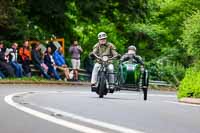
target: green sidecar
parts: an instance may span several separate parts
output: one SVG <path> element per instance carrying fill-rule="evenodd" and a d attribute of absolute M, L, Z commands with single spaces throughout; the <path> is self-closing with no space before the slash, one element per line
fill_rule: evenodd
<path fill-rule="evenodd" d="M 123 90 L 138 91 L 143 90 L 144 96 L 144 100 L 147 100 L 147 93 L 149 81 L 148 71 L 142 68 L 143 67 L 139 64 L 128 61 L 126 61 L 124 62 L 119 64 L 118 76 L 117 81 L 117 86 L 119 90 Z"/>

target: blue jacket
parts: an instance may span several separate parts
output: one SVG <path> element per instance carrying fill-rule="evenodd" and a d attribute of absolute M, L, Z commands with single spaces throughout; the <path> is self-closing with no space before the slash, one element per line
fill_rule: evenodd
<path fill-rule="evenodd" d="M 61 53 L 57 50 L 53 53 L 53 57 L 56 65 L 58 66 L 62 66 L 62 65 L 66 64 L 64 57 L 62 54 L 63 53 Z"/>

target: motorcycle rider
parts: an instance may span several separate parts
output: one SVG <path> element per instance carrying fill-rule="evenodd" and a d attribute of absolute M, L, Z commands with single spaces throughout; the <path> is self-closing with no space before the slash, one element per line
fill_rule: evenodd
<path fill-rule="evenodd" d="M 97 80 L 98 72 L 101 66 L 101 64 L 99 62 L 103 56 L 108 56 L 110 58 L 115 58 L 119 55 L 118 54 L 116 51 L 116 47 L 111 43 L 107 41 L 107 34 L 104 32 L 100 32 L 98 35 L 98 41 L 99 39 L 98 43 L 95 44 L 93 48 L 92 55 L 95 56 L 96 60 L 96 62 L 93 68 L 91 82 L 91 86 L 92 88 L 97 86 L 96 84 Z M 113 71 L 114 73 L 114 67 L 112 63 L 111 62 L 108 66 L 108 72 L 110 73 L 109 75 L 110 89 L 114 89 L 114 76 Z"/>

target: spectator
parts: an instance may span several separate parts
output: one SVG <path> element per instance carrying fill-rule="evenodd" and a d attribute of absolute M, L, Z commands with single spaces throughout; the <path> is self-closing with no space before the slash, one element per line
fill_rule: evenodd
<path fill-rule="evenodd" d="M 55 78 L 55 79 L 60 80 L 61 80 L 61 79 L 56 69 L 56 65 L 52 55 L 52 50 L 50 46 L 47 46 L 47 49 L 44 56 L 44 62 L 48 67 L 48 73 L 52 73 Z"/>
<path fill-rule="evenodd" d="M 69 49 L 69 53 L 70 52 L 72 56 L 71 55 L 71 60 L 74 76 L 74 80 L 76 80 L 77 82 L 78 78 L 78 71 L 80 68 L 80 55 L 83 51 L 80 45 L 78 45 L 78 41 L 76 40 L 74 40 L 72 45 Z"/>
<path fill-rule="evenodd" d="M 43 78 L 50 79 L 50 76 L 47 74 L 48 68 L 44 63 L 42 59 L 42 57 L 40 53 L 40 47 L 38 43 L 34 43 L 33 45 L 32 43 L 32 49 L 31 53 L 32 57 L 32 61 L 36 69 L 39 69 L 40 73 L 45 77 Z"/>
<path fill-rule="evenodd" d="M 58 48 L 53 54 L 53 56 L 55 63 L 56 64 L 58 69 L 64 71 L 65 75 L 65 79 L 63 80 L 69 80 L 70 79 L 69 76 L 69 70 L 67 66 L 65 61 L 64 56 L 62 53 L 62 47 L 58 47 Z"/>
<path fill-rule="evenodd" d="M 12 67 L 8 62 L 9 62 L 9 58 L 8 54 L 9 56 L 9 51 L 7 50 L 6 52 L 5 50 L 3 42 L 0 42 L 0 71 L 2 71 L 4 76 L 5 75 L 8 77 L 15 77 L 14 69 Z"/>
<path fill-rule="evenodd" d="M 18 58 L 19 56 L 18 60 L 19 58 L 19 63 L 23 64 L 22 65 L 23 71 L 25 76 L 30 77 L 31 77 L 30 60 L 31 62 L 31 53 L 29 47 L 29 43 L 28 41 L 24 41 L 23 48 L 22 46 L 19 50 L 19 54 Z"/>
<path fill-rule="evenodd" d="M 18 63 L 17 58 L 18 60 L 18 55 L 17 50 L 18 44 L 17 43 L 13 43 L 12 46 L 12 48 L 10 50 L 10 55 L 9 53 L 10 57 L 9 56 L 10 63 L 15 70 L 15 73 L 17 77 L 22 77 L 23 76 L 23 72 L 22 65 Z"/>

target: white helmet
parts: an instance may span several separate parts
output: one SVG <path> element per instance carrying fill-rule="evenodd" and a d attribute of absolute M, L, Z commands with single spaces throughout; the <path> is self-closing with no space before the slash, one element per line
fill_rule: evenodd
<path fill-rule="evenodd" d="M 99 39 L 103 39 L 107 38 L 107 34 L 105 32 L 100 32 L 98 35 L 98 39 L 101 40 Z"/>
<path fill-rule="evenodd" d="M 128 48 L 128 50 L 132 50 L 136 51 L 136 47 L 134 45 L 130 45 Z"/>

